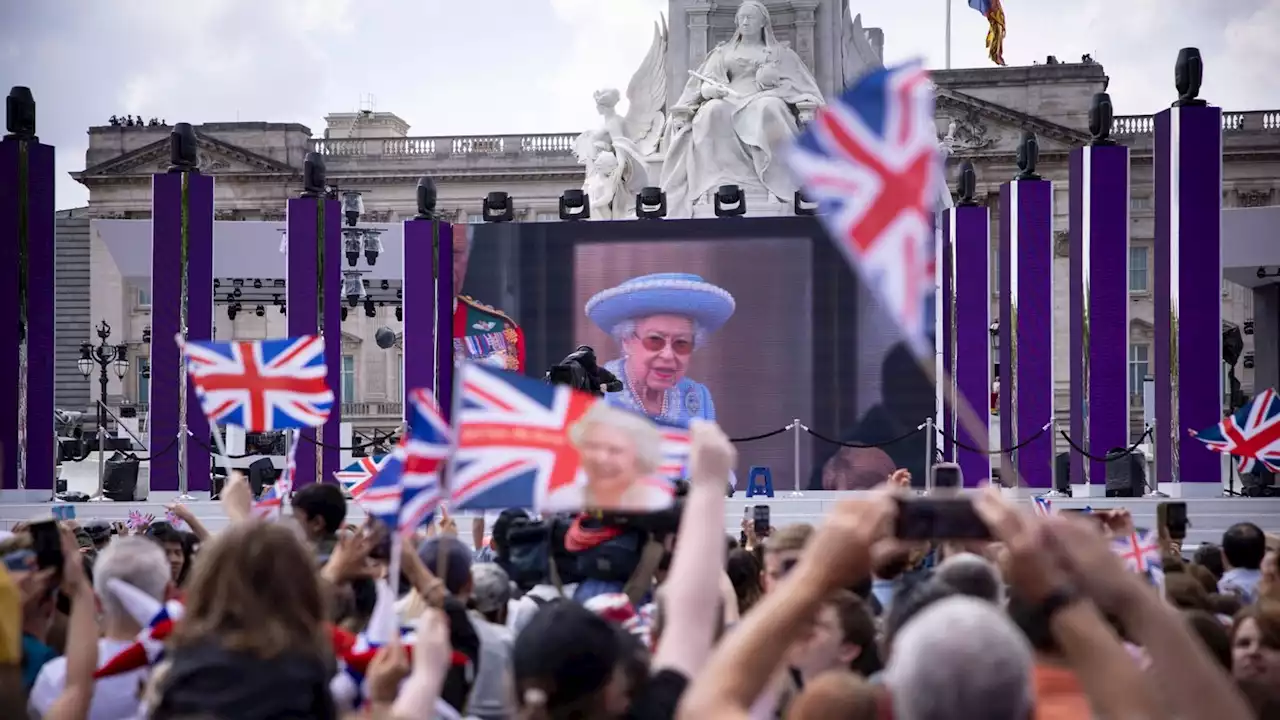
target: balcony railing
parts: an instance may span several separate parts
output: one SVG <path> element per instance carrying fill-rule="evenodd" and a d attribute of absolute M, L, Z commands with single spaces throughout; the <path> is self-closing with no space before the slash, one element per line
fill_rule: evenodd
<path fill-rule="evenodd" d="M 342 138 L 314 139 L 310 141 L 312 151 L 331 157 L 422 157 L 431 158 L 461 156 L 530 155 L 571 156 L 576 133 L 551 134 L 479 136 L 389 138 Z"/>
<path fill-rule="evenodd" d="M 1224 132 L 1280 132 L 1280 109 L 1269 111 L 1227 112 L 1222 113 L 1222 124 Z M 1117 136 L 1128 136 L 1149 135 L 1154 133 L 1154 116 L 1150 115 L 1114 117 L 1113 134 Z"/>
<path fill-rule="evenodd" d="M 363 417 L 401 417 L 403 413 L 402 402 L 351 402 L 342 404 L 341 413 L 344 420 L 351 418 Z"/>

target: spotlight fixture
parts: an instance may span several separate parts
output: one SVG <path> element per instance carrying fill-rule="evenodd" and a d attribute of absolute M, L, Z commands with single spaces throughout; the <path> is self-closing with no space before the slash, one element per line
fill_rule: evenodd
<path fill-rule="evenodd" d="M 285 288 L 286 286 L 285 280 L 281 278 L 278 278 L 273 281 L 273 287 L 278 288 Z"/>
<path fill-rule="evenodd" d="M 255 316 L 260 318 L 265 316 L 266 312 L 265 307 L 259 303 L 256 307 L 254 312 Z"/>
<path fill-rule="evenodd" d="M 580 189 L 566 189 L 561 195 L 558 202 L 559 216 L 561 220 L 569 221 L 590 219 L 589 195 Z"/>
<path fill-rule="evenodd" d="M 365 295 L 365 291 L 359 273 L 355 272 L 345 271 L 343 274 L 342 294 L 345 295 L 347 302 L 350 307 L 354 308 Z"/>
<path fill-rule="evenodd" d="M 340 307 L 340 317 L 341 321 L 346 322 L 348 315 L 348 307 Z"/>
<path fill-rule="evenodd" d="M 732 217 L 746 215 L 746 206 L 745 195 L 737 184 L 720 185 L 714 196 L 714 212 L 717 217 Z"/>
<path fill-rule="evenodd" d="M 239 278 L 235 278 L 231 280 L 234 287 L 243 287 L 244 283 L 244 280 Z"/>
<path fill-rule="evenodd" d="M 398 305 L 395 309 L 395 317 L 398 322 L 403 322 L 403 307 Z"/>
<path fill-rule="evenodd" d="M 231 297 L 237 299 L 241 297 L 243 293 L 241 287 L 235 287 L 231 293 Z"/>
<path fill-rule="evenodd" d="M 373 300 L 366 299 L 363 304 L 365 316 L 369 318 L 375 318 L 377 315 L 377 309 Z"/>
<path fill-rule="evenodd" d="M 429 177 L 423 176 L 419 181 L 416 190 L 416 197 L 418 210 L 417 219 L 431 219 L 435 217 L 437 200 L 437 191 L 433 180 Z"/>
<path fill-rule="evenodd" d="M 396 297 L 399 301 L 403 299 L 403 288 L 401 287 L 402 288 L 397 288 L 396 293 Z"/>
<path fill-rule="evenodd" d="M 1243 324 L 1243 335 L 1253 335 L 1255 331 L 1255 325 L 1253 320 L 1246 320 Z"/>
<path fill-rule="evenodd" d="M 342 208 L 349 227 L 355 227 L 365 210 L 361 192 L 348 190 L 342 194 Z"/>
<path fill-rule="evenodd" d="M 1264 279 L 1274 277 L 1280 277 L 1280 268 L 1278 268 L 1274 271 L 1269 270 L 1265 267 L 1258 267 L 1256 273 L 1258 279 Z"/>
<path fill-rule="evenodd" d="M 818 204 L 807 196 L 802 190 L 797 190 L 794 195 L 794 202 L 793 200 L 794 211 L 797 216 L 813 216 L 817 214 L 818 210 Z"/>
<path fill-rule="evenodd" d="M 345 229 L 343 233 L 344 238 L 343 240 L 344 254 L 349 267 L 356 267 L 361 251 L 360 231 L 352 229 Z"/>
<path fill-rule="evenodd" d="M 221 286 L 220 279 L 215 278 L 213 282 L 213 287 L 218 290 Z"/>
<path fill-rule="evenodd" d="M 390 284 L 387 279 L 383 279 L 380 283 L 380 290 L 386 291 L 390 289 Z"/>
<path fill-rule="evenodd" d="M 229 320 L 234 321 L 237 315 L 241 309 L 241 304 L 239 302 L 230 304 L 227 308 L 227 312 Z"/>
<path fill-rule="evenodd" d="M 487 194 L 483 201 L 482 208 L 482 219 L 486 222 L 511 222 L 514 218 L 514 211 L 512 199 L 505 191 L 495 191 Z"/>
<path fill-rule="evenodd" d="M 286 315 L 287 311 L 286 309 L 286 305 L 282 302 L 279 306 L 279 310 L 281 315 Z"/>
<path fill-rule="evenodd" d="M 642 219 L 661 219 L 667 215 L 667 200 L 666 193 L 657 187 L 645 186 L 636 194 L 636 217 Z"/>
<path fill-rule="evenodd" d="M 363 236 L 363 250 L 366 262 L 371 266 L 375 266 L 378 256 L 383 252 L 383 247 L 379 235 L 381 231 L 369 230 L 365 230 Z"/>
<path fill-rule="evenodd" d="M 142 342 L 145 344 L 151 342 L 151 326 L 149 325 L 144 327 L 142 334 Z M 1246 326 L 1250 328 L 1249 334 L 1251 334 L 1251 327 L 1252 323 L 1246 323 Z"/>
<path fill-rule="evenodd" d="M 254 279 L 253 284 L 254 289 L 262 289 L 263 284 L 261 279 Z"/>

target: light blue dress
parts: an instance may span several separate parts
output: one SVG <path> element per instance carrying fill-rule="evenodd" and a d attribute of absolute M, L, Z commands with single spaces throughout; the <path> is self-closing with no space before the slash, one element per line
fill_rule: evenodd
<path fill-rule="evenodd" d="M 716 416 L 714 404 L 707 386 L 684 377 L 671 389 L 667 391 L 666 406 L 666 413 L 660 416 L 649 416 L 655 420 L 672 424 L 687 425 L 693 419 L 715 420 Z M 646 412 L 631 392 L 624 386 L 623 391 L 605 394 L 606 402 L 612 406 L 642 413 Z M 605 363 L 604 367 L 626 383 L 622 358 Z"/>

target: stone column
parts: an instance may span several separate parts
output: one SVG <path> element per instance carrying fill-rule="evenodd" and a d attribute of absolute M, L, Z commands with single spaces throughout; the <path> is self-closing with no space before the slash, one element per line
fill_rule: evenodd
<path fill-rule="evenodd" d="M 1154 340 L 1156 480 L 1182 482 L 1182 493 L 1219 496 L 1223 470 L 1222 458 L 1186 433 L 1212 426 L 1221 420 L 1223 411 L 1223 365 L 1222 361 L 1220 228 L 1222 189 L 1222 114 L 1218 107 L 1188 104 L 1164 110 L 1155 116 L 1155 317 Z"/>
<path fill-rule="evenodd" d="M 210 490 L 210 454 L 200 446 L 211 441 L 209 426 L 187 375 L 182 354 L 174 338 L 184 334 L 190 340 L 211 340 L 213 332 L 213 258 L 214 180 L 195 171 L 153 174 L 151 267 L 152 339 L 150 346 L 150 408 L 148 418 L 148 442 L 150 454 L 150 490 L 164 492 L 178 492 L 185 472 L 188 490 Z"/>
<path fill-rule="evenodd" d="M 991 385 L 990 299 L 989 266 L 990 259 L 989 216 L 987 208 L 975 205 L 954 207 L 943 211 L 944 242 L 950 248 L 951 300 L 951 324 L 950 343 L 943 347 L 950 356 L 951 376 L 958 402 L 965 402 L 989 431 L 989 397 Z M 972 449 L 987 450 L 989 440 L 985 437 L 975 437 L 953 420 L 956 412 L 953 408 L 948 411 L 949 433 L 960 441 L 954 452 L 955 461 L 961 466 L 965 487 L 976 487 L 991 476 L 991 455 Z"/>
<path fill-rule="evenodd" d="M 815 54 L 815 29 L 816 23 L 815 12 L 818 5 L 818 0 L 794 0 L 791 4 L 795 12 L 794 24 L 795 28 L 795 44 L 793 48 L 812 72 L 816 69 Z"/>
<path fill-rule="evenodd" d="M 1070 346 L 1069 353 L 1070 387 L 1070 433 L 1074 442 L 1095 457 L 1105 456 L 1110 450 L 1129 445 L 1129 397 L 1127 356 L 1129 341 L 1128 308 L 1129 206 L 1130 151 L 1126 147 L 1097 145 L 1072 150 L 1069 162 L 1070 222 Z M 1076 451 L 1070 451 L 1070 484 L 1106 484 L 1106 462 L 1087 459 Z"/>
<path fill-rule="evenodd" d="M 1015 469 L 1023 487 L 1046 489 L 1051 487 L 1054 442 L 1050 432 L 1043 428 L 1053 417 L 1054 380 L 1053 365 L 1053 282 L 1052 183 L 1043 179 L 1014 180 L 1001 186 L 1000 206 L 1000 277 L 1002 301 L 1000 323 L 1001 359 L 1001 448 L 1018 448 L 1009 453 L 1002 467 Z"/>
<path fill-rule="evenodd" d="M 404 391 L 426 387 L 434 392 L 444 413 L 448 412 L 449 389 L 444 383 L 452 377 L 443 377 L 445 367 L 451 368 L 452 328 L 452 224 L 426 219 L 412 219 L 404 222 L 403 278 L 419 276 L 423 268 L 431 268 L 434 283 L 403 283 L 404 345 L 402 374 Z M 405 420 L 409 418 L 407 402 L 401 397 Z"/>
<path fill-rule="evenodd" d="M 288 200 L 288 244 L 286 278 L 288 335 L 292 337 L 321 334 L 325 337 L 325 357 L 329 386 L 335 390 L 335 405 L 326 423 L 319 429 L 302 429 L 296 441 L 301 442 L 296 457 L 295 489 L 315 481 L 334 482 L 333 473 L 340 471 L 341 373 L 341 293 L 342 281 L 340 259 L 342 255 L 341 228 L 341 206 L 339 201 L 312 197 L 302 197 Z M 316 443 L 317 439 L 328 447 L 322 447 Z"/>
<path fill-rule="evenodd" d="M 3 305 L 15 314 L 0 323 L 0 347 L 4 348 L 0 369 L 5 379 L 1 384 L 0 407 L 4 408 L 0 422 L 0 486 L 8 498 L 50 501 L 53 495 L 56 444 L 54 433 L 55 267 L 55 150 L 35 137 L 35 105 L 27 88 L 16 87 L 10 92 L 6 126 L 12 131 L 0 141 L 0 289 Z"/>

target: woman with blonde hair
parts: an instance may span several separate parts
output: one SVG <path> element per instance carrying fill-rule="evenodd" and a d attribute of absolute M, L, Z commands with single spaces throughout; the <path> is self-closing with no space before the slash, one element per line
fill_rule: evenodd
<path fill-rule="evenodd" d="M 325 720 L 338 717 L 329 688 L 335 667 L 326 614 L 312 556 L 294 531 L 283 525 L 248 520 L 230 526 L 205 544 L 188 580 L 184 616 L 171 637 L 164 664 L 157 674 L 151 719 L 197 716 L 243 720 L 304 717 Z"/>
<path fill-rule="evenodd" d="M 639 414 L 597 401 L 569 430 L 569 439 L 579 454 L 582 476 L 578 482 L 551 491 L 542 507 L 555 511 L 586 509 L 637 511 L 657 510 L 670 505 L 674 491 L 672 485 L 659 474 L 663 458 L 663 432 L 647 418 Z"/>

